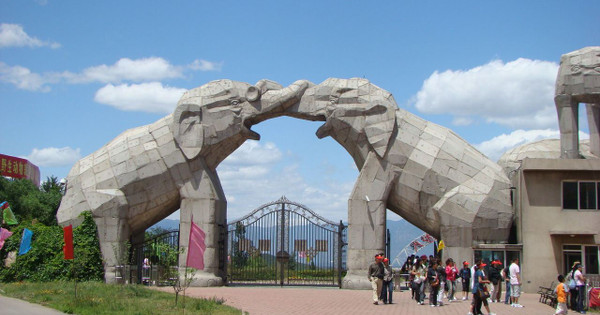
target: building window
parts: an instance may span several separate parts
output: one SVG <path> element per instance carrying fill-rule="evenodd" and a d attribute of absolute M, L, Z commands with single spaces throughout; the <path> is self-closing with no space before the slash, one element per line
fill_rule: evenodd
<path fill-rule="evenodd" d="M 563 209 L 574 210 L 596 210 L 600 208 L 597 201 L 600 194 L 600 182 L 580 181 L 565 181 L 562 183 Z"/>
<path fill-rule="evenodd" d="M 509 266 L 514 258 L 520 258 L 520 252 L 511 250 L 474 250 L 474 262 L 477 262 L 480 258 L 485 263 L 489 264 L 492 260 L 498 260 L 505 266 Z"/>
<path fill-rule="evenodd" d="M 570 272 L 574 262 L 580 262 L 583 266 L 585 274 L 589 274 L 596 275 L 600 273 L 600 269 L 599 254 L 600 246 L 592 245 L 563 245 L 563 253 L 564 273 L 567 274 Z"/>

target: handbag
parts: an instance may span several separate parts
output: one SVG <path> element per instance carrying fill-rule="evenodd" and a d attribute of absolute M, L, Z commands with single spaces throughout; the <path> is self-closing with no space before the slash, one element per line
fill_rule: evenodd
<path fill-rule="evenodd" d="M 574 279 L 572 278 L 571 278 L 568 285 L 569 287 L 569 289 L 575 289 L 576 287 L 576 283 Z"/>
<path fill-rule="evenodd" d="M 480 297 L 482 300 L 490 298 L 490 294 L 486 287 L 484 285 L 484 288 L 479 290 L 478 292 L 479 292 Z"/>

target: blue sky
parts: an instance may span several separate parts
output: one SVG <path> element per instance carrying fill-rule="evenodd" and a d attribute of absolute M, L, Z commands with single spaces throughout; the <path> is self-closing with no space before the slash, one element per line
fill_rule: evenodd
<path fill-rule="evenodd" d="M 213 80 L 225 78 L 252 83 L 265 78 L 287 85 L 301 78 L 318 84 L 329 77 L 363 77 L 392 93 L 400 107 L 426 119 L 448 127 L 496 161 L 508 148 L 547 137 L 558 138 L 556 111 L 552 99 L 560 55 L 587 46 L 600 46 L 600 1 L 373 1 L 136 1 L 0 0 L 0 105 L 3 129 L 0 135 L 0 153 L 27 158 L 40 167 L 42 180 L 49 176 L 65 177 L 75 161 L 93 152 L 127 129 L 151 123 L 171 112 L 182 92 Z M 347 200 L 358 172 L 348 154 L 333 139 L 316 139 L 315 132 L 321 123 L 279 117 L 252 127 L 263 136 L 259 142 L 248 141 L 217 168 L 228 200 L 230 220 L 282 196 L 305 205 L 332 220 L 346 220 Z M 582 129 L 586 131 L 585 119 L 581 119 Z"/>

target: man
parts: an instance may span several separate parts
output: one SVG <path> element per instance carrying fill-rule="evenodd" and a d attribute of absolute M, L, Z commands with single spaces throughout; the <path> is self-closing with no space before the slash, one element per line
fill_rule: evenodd
<path fill-rule="evenodd" d="M 374 305 L 378 305 L 379 303 L 381 293 L 382 285 L 384 274 L 384 267 L 382 261 L 383 257 L 378 253 L 375 257 L 375 262 L 369 266 L 368 273 L 368 278 L 372 285 Z"/>
<path fill-rule="evenodd" d="M 524 307 L 517 302 L 519 302 L 521 281 L 519 263 L 519 258 L 514 258 L 509 268 L 510 279 L 511 293 L 511 306 L 514 307 L 521 308 Z"/>
<path fill-rule="evenodd" d="M 389 259 L 384 257 L 383 261 L 384 267 L 384 273 L 383 282 L 380 299 L 381 301 L 382 299 L 384 304 L 392 304 L 392 297 L 394 286 L 393 277 L 394 277 L 392 268 L 389 264 Z"/>

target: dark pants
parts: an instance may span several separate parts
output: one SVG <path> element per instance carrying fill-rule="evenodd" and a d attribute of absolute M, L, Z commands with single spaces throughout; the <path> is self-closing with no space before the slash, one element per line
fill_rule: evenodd
<path fill-rule="evenodd" d="M 575 311 L 578 310 L 578 290 L 576 286 L 575 289 L 570 290 L 571 297 L 570 298 L 570 308 Z"/>
<path fill-rule="evenodd" d="M 505 304 L 509 304 L 510 303 L 511 289 L 510 283 L 509 281 L 505 281 L 506 289 L 505 300 Z"/>
<path fill-rule="evenodd" d="M 481 311 L 482 304 L 483 302 L 480 296 L 479 291 L 475 291 L 477 292 L 473 293 L 473 306 L 474 304 L 473 313 L 474 315 L 478 315 L 483 314 Z"/>
<path fill-rule="evenodd" d="M 394 287 L 392 286 L 394 285 L 393 281 L 387 281 L 383 281 L 382 289 L 380 297 L 380 300 L 383 300 L 384 303 L 392 303 L 392 296 Z"/>
<path fill-rule="evenodd" d="M 585 285 L 583 286 L 577 286 L 577 291 L 578 295 L 577 300 L 577 311 L 581 312 L 585 310 L 585 297 L 586 299 Z"/>
<path fill-rule="evenodd" d="M 437 297 L 439 289 L 439 285 L 434 287 L 432 286 L 431 285 L 431 289 L 429 297 L 429 304 L 432 305 L 436 305 L 437 303 Z"/>

